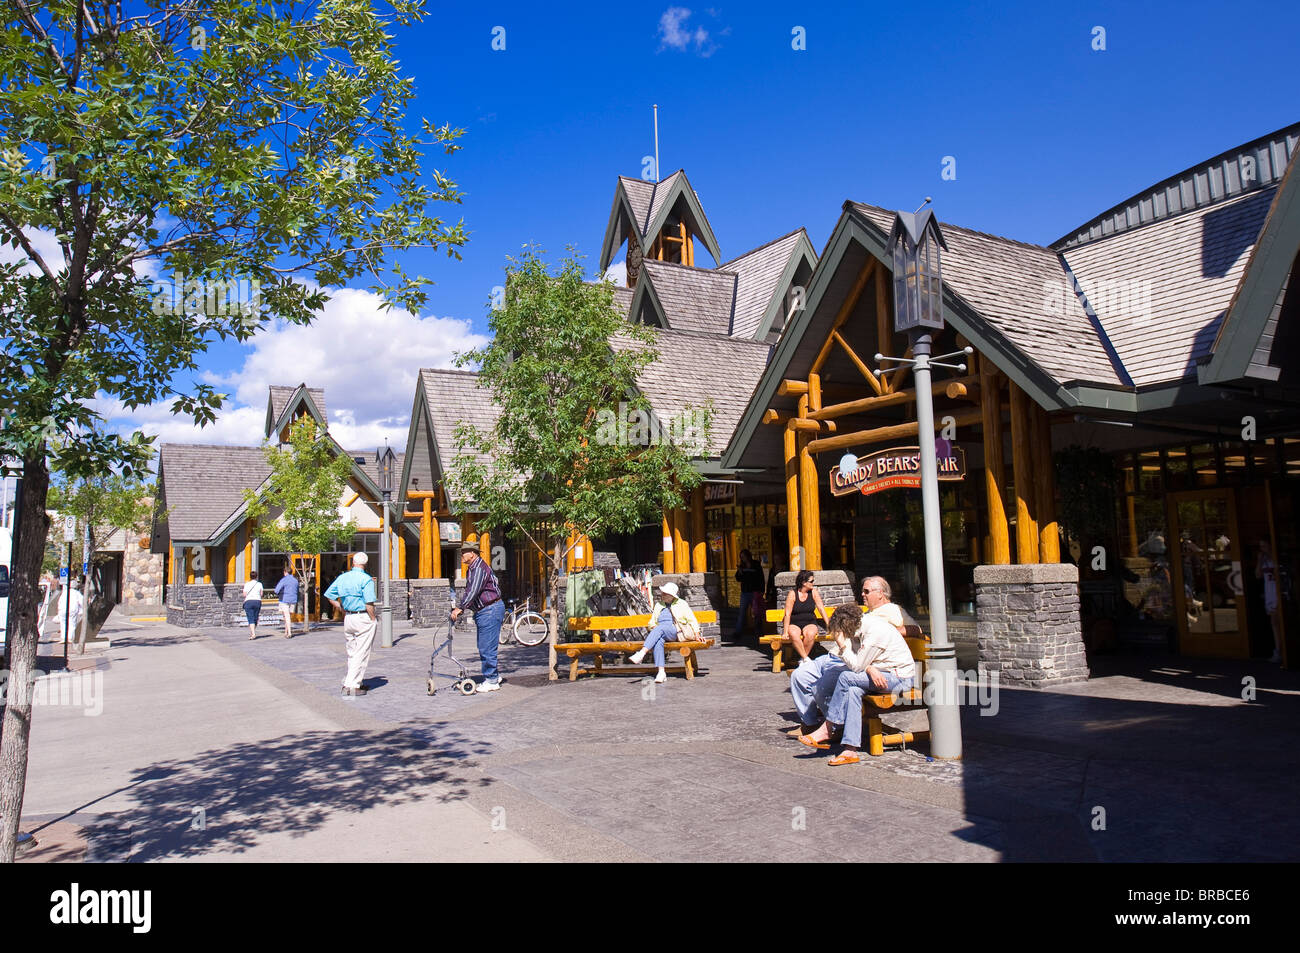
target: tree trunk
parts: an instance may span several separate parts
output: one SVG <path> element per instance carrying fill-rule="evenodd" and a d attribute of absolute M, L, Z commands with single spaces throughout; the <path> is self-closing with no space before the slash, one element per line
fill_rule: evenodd
<path fill-rule="evenodd" d="M 555 646 L 558 641 L 560 612 L 559 568 L 562 564 L 561 544 L 557 542 L 551 562 L 548 583 L 550 594 L 547 616 L 548 626 L 548 680 L 558 680 L 558 675 L 556 670 L 557 656 Z"/>
<path fill-rule="evenodd" d="M 37 614 L 39 599 L 39 582 L 50 521 L 45 509 L 49 487 L 49 477 L 43 443 L 24 458 L 22 506 L 18 514 L 19 546 L 13 555 L 10 618 L 14 624 L 7 634 L 10 664 L 9 681 L 4 687 L 6 702 L 0 734 L 0 862 L 13 862 L 24 797 L 32 710 L 32 697 L 38 649 Z"/>

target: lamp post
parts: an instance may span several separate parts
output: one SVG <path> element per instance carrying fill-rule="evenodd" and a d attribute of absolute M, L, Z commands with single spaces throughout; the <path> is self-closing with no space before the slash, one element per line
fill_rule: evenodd
<path fill-rule="evenodd" d="M 390 505 L 392 492 L 395 455 L 386 444 L 382 451 L 378 450 L 376 454 L 379 474 L 379 483 L 383 498 L 383 528 L 380 559 L 382 580 L 381 647 L 390 649 L 393 644 L 392 621 L 392 609 L 390 592 L 391 560 L 390 519 Z"/>
<path fill-rule="evenodd" d="M 931 728 L 931 755 L 948 761 L 962 758 L 960 714 L 957 702 L 955 648 L 948 637 L 941 520 L 938 487 L 931 377 L 931 367 L 946 367 L 964 371 L 965 365 L 939 362 L 973 352 L 970 348 L 932 358 L 933 337 L 943 329 L 940 249 L 947 247 L 932 212 L 924 207 L 913 213 L 897 212 L 888 242 L 894 270 L 895 331 L 908 334 L 912 348 L 912 359 L 876 355 L 876 360 L 913 365 L 917 407 L 918 436 L 931 636 L 927 657 L 925 696 Z"/>

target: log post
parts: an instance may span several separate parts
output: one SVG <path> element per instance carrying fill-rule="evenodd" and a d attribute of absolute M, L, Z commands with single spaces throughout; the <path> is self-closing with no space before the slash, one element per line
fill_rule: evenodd
<path fill-rule="evenodd" d="M 432 513 L 432 500 L 427 497 L 422 502 L 422 508 L 420 528 L 419 565 L 419 578 L 434 578 L 433 559 L 432 554 L 437 545 L 433 542 Z"/>
<path fill-rule="evenodd" d="M 795 556 L 800 544 L 800 505 L 798 455 L 798 433 L 788 424 L 784 431 L 783 440 L 787 508 L 788 558 L 790 571 L 796 571 L 805 567 L 801 563 L 797 564 Z"/>
<path fill-rule="evenodd" d="M 1005 470 L 1003 456 L 1003 434 L 1000 397 L 1000 381 L 996 371 L 989 367 L 985 358 L 981 355 L 980 360 L 982 424 L 984 441 L 985 485 L 989 530 L 989 542 L 988 563 L 1004 565 L 1011 563 L 1008 526 L 1004 505 Z"/>
<path fill-rule="evenodd" d="M 807 564 L 805 568 L 816 570 L 821 570 L 819 497 L 818 492 L 818 478 L 815 459 L 808 449 L 807 438 L 801 435 L 799 460 L 802 520 L 802 543 L 805 553 Z"/>
<path fill-rule="evenodd" d="M 673 544 L 674 564 L 673 573 L 690 573 L 690 545 L 687 536 L 688 520 L 687 511 L 681 507 L 673 509 Z"/>
<path fill-rule="evenodd" d="M 663 569 L 666 574 L 674 571 L 674 547 L 671 520 L 672 511 L 664 508 L 662 519 L 662 561 Z"/>
<path fill-rule="evenodd" d="M 1039 545 L 1040 563 L 1060 563 L 1060 544 L 1059 529 L 1055 512 L 1055 493 L 1056 489 L 1055 472 L 1051 438 L 1051 422 L 1046 410 L 1035 404 L 1033 408 L 1037 434 L 1034 444 L 1037 458 L 1034 465 L 1035 482 L 1036 514 L 1039 526 Z"/>
<path fill-rule="evenodd" d="M 702 484 L 692 491 L 691 528 L 691 559 L 693 572 L 702 573 L 707 571 L 707 553 L 708 545 L 706 529 L 704 498 L 704 488 Z"/>
<path fill-rule="evenodd" d="M 1032 425 L 1032 401 L 1014 381 L 1010 381 L 1013 468 L 1017 513 L 1017 563 L 1022 564 L 1036 564 L 1039 560 L 1039 537 L 1037 524 L 1031 441 L 1035 438 L 1035 429 Z"/>

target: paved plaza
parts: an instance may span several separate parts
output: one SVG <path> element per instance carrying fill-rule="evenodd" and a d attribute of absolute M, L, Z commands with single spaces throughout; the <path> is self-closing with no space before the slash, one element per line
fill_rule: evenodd
<path fill-rule="evenodd" d="M 326 625 L 288 641 L 270 627 L 250 643 L 246 629 L 184 630 L 118 615 L 105 628 L 113 643 L 45 680 L 76 678 L 100 685 L 94 718 L 76 704 L 42 705 L 36 711 L 23 827 L 41 842 L 24 860 L 262 860 L 1185 861 L 1296 860 L 1300 821 L 1291 809 L 1300 727 L 1300 676 L 1264 664 L 1125 656 L 1093 659 L 1093 679 L 1044 692 L 1001 687 L 993 716 L 963 707 L 964 759 L 956 764 L 930 760 L 923 746 L 835 769 L 785 736 L 794 716 L 785 676 L 771 673 L 769 655 L 742 644 L 704 652 L 702 675 L 654 686 L 639 675 L 548 681 L 545 648 L 502 647 L 503 690 L 465 698 L 446 688 L 430 699 L 424 692 L 429 653 L 441 632 L 397 626 L 393 648 L 376 648 L 367 675 L 371 694 L 346 700 L 338 692 L 346 661 L 341 630 Z M 472 624 L 458 629 L 454 651 L 478 672 Z"/>

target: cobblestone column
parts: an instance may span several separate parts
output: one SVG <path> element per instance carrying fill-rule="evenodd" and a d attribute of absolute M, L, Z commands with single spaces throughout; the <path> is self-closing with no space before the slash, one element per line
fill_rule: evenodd
<path fill-rule="evenodd" d="M 720 613 L 723 602 L 718 574 L 711 572 L 699 573 L 693 572 L 654 575 L 652 579 L 654 589 L 667 582 L 673 582 L 678 585 L 680 594 L 696 613 L 713 610 Z M 701 623 L 701 637 L 719 639 L 721 630 L 719 622 Z M 652 600 L 655 594 L 652 590 Z"/>
<path fill-rule="evenodd" d="M 1086 680 L 1089 674 L 1082 638 L 1077 567 L 1069 563 L 994 565 L 977 566 L 974 571 L 977 609 L 977 633 L 980 673 L 997 672 L 1002 681 L 1037 687 Z"/>
<path fill-rule="evenodd" d="M 450 580 L 443 578 L 408 580 L 409 586 L 410 619 L 413 626 L 417 628 L 445 627 L 453 602 Z"/>

